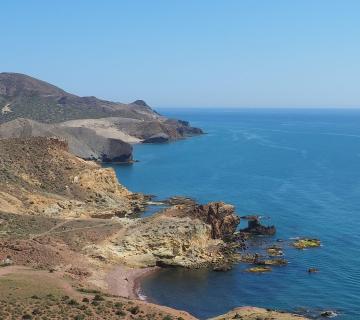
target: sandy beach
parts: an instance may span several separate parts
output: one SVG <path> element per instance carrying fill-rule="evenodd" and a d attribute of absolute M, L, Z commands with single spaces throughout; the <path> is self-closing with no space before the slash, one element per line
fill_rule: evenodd
<path fill-rule="evenodd" d="M 158 267 L 142 268 L 131 268 L 123 265 L 119 265 L 109 272 L 105 278 L 108 288 L 109 293 L 120 296 L 126 297 L 132 299 L 147 300 L 141 293 L 141 279 L 146 276 L 160 269 Z"/>

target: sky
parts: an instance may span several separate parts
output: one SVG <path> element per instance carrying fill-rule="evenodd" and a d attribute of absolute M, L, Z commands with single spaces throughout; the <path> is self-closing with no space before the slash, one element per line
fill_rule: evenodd
<path fill-rule="evenodd" d="M 141 99 L 156 107 L 360 107 L 360 1 L 354 0 L 137 0 L 2 0 L 0 8 L 1 20 L 0 71 L 24 73 L 52 83 L 70 92 L 83 96 L 91 95 L 110 100 L 125 102 Z"/>

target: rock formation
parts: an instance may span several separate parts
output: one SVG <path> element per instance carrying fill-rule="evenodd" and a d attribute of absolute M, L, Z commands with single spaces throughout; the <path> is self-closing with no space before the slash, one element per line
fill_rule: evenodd
<path fill-rule="evenodd" d="M 260 223 L 260 221 L 259 217 L 255 216 L 251 217 L 253 218 L 248 219 L 248 224 L 247 228 L 240 230 L 243 232 L 252 234 L 257 235 L 273 235 L 276 233 L 276 229 L 275 226 L 265 226 Z"/>
<path fill-rule="evenodd" d="M 240 222 L 240 217 L 235 214 L 234 206 L 227 204 L 223 202 L 212 202 L 205 205 L 200 205 L 195 203 L 192 205 L 187 204 L 176 206 L 168 210 L 166 214 L 182 217 L 189 217 L 193 219 L 198 219 L 211 226 L 211 237 L 214 239 L 225 239 L 230 236 L 234 234 Z"/>

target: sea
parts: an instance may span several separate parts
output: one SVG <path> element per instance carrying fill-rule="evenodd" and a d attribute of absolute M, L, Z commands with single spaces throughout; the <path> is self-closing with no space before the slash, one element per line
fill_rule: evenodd
<path fill-rule="evenodd" d="M 239 216 L 254 214 L 264 216 L 262 223 L 276 226 L 278 232 L 272 237 L 257 237 L 249 242 L 250 249 L 262 253 L 267 246 L 275 243 L 283 247 L 285 259 L 289 262 L 287 266 L 273 268 L 272 272 L 257 274 L 246 272 L 247 264 L 238 264 L 229 272 L 220 272 L 174 268 L 164 269 L 145 278 L 142 283 L 142 292 L 150 301 L 175 308 L 185 310 L 202 319 L 218 315 L 238 306 L 255 306 L 297 312 L 317 318 L 323 310 L 332 310 L 338 314 L 336 319 L 349 320 L 360 319 L 360 110 L 342 109 L 247 109 L 205 108 L 170 109 L 157 110 L 165 116 L 189 121 L 192 125 L 202 128 L 206 134 L 164 144 L 134 145 L 134 158 L 139 161 L 131 165 L 114 165 L 119 181 L 131 190 L 156 195 L 158 200 L 176 195 L 189 196 L 201 203 L 213 201 L 223 201 L 234 205 Z M 320 238 L 322 244 L 320 248 L 301 250 L 293 248 L 291 242 L 298 237 Z M 319 269 L 318 273 L 308 274 L 310 267 Z M 157 208 L 151 207 L 146 215 L 154 213 Z"/>

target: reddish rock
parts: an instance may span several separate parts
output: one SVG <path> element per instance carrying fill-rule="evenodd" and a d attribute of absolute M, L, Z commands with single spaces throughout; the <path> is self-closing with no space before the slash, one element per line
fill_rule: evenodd
<path fill-rule="evenodd" d="M 188 209 L 187 214 L 191 217 L 197 218 L 208 224 L 212 226 L 212 239 L 223 239 L 233 235 L 237 228 L 240 222 L 240 217 L 235 214 L 234 206 L 227 204 L 223 202 L 212 202 L 205 205 L 196 205 Z"/>

